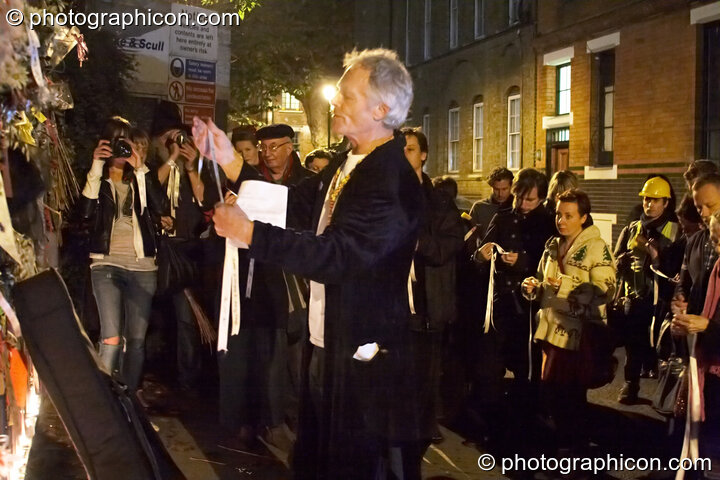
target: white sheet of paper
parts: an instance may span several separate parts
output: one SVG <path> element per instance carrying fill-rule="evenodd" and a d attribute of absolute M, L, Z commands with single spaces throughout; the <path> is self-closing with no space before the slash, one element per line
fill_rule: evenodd
<path fill-rule="evenodd" d="M 379 352 L 379 347 L 377 343 L 373 342 L 358 347 L 356 351 L 353 356 L 354 359 L 361 361 L 367 362 L 373 359 L 375 355 Z"/>
<path fill-rule="evenodd" d="M 259 221 L 283 228 L 286 228 L 288 188 L 285 186 L 257 180 L 250 180 L 242 183 L 239 190 L 236 205 L 243 210 L 250 220 Z M 248 248 L 246 244 L 236 245 L 234 241 L 233 244 L 238 248 Z"/>

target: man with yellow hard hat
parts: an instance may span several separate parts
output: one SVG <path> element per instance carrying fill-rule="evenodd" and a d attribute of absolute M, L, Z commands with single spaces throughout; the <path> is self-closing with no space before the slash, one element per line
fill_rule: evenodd
<path fill-rule="evenodd" d="M 650 325 L 659 300 L 672 294 L 670 289 L 667 296 L 662 293 L 671 286 L 659 283 L 657 277 L 650 268 L 652 264 L 659 268 L 661 255 L 676 239 L 679 235 L 678 223 L 674 213 L 674 195 L 669 181 L 662 176 L 648 178 L 638 195 L 642 198 L 643 212 L 640 219 L 631 223 L 623 229 L 618 240 L 615 251 L 618 273 L 618 277 L 622 279 L 625 310 L 625 320 L 621 333 L 626 348 L 625 377 L 625 384 L 618 398 L 619 403 L 634 404 L 638 398 L 640 376 L 644 366 L 650 377 L 655 373 L 655 356 L 650 344 Z M 656 296 L 656 285 L 659 292 Z"/>

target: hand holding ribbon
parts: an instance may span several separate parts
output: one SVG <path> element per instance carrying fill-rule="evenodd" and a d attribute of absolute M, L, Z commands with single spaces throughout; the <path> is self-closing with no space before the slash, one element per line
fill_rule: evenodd
<path fill-rule="evenodd" d="M 211 159 L 221 166 L 229 164 L 241 157 L 235 150 L 227 136 L 222 130 L 215 125 L 213 121 L 209 119 L 205 122 L 198 117 L 194 117 L 192 131 L 195 144 L 201 156 Z"/>

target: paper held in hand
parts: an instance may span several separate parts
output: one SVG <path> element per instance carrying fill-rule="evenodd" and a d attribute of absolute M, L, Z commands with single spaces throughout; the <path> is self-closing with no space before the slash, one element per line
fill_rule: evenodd
<path fill-rule="evenodd" d="M 263 181 L 250 180 L 242 183 L 237 196 L 236 206 L 244 211 L 250 220 L 268 223 L 285 229 L 286 223 L 288 190 L 286 186 L 274 184 Z M 227 238 L 223 272 L 220 313 L 218 331 L 218 352 L 227 350 L 228 334 L 235 335 L 239 334 L 241 309 L 240 296 L 239 261 L 238 248 L 248 248 L 247 244 L 239 244 Z M 250 259 L 245 294 L 246 298 L 250 298 L 252 294 L 252 286 L 254 271 L 254 259 Z"/>
<path fill-rule="evenodd" d="M 255 221 L 259 221 L 283 228 L 286 227 L 288 188 L 285 186 L 257 180 L 250 180 L 242 183 L 239 190 L 236 205 L 243 210 L 250 220 Z M 233 244 L 239 248 L 248 248 L 247 244 L 237 245 L 233 241 Z"/>

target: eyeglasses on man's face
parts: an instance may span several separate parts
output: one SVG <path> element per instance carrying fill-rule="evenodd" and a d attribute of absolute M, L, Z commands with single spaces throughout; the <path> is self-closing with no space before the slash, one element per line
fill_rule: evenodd
<path fill-rule="evenodd" d="M 286 141 L 279 144 L 273 145 L 267 146 L 269 145 L 260 144 L 259 148 L 262 153 L 265 154 L 270 153 L 274 153 L 281 147 L 285 145 L 293 143 L 290 141 Z"/>

